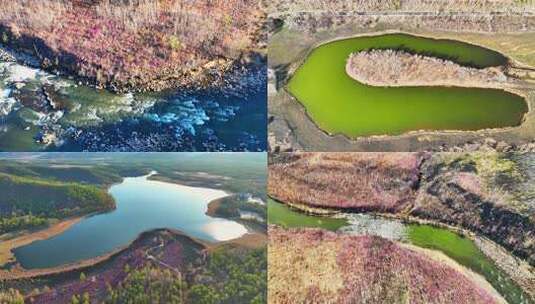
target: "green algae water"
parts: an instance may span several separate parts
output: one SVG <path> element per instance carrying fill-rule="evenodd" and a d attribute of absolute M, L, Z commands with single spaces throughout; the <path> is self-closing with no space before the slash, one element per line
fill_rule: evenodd
<path fill-rule="evenodd" d="M 535 303 L 522 289 L 494 264 L 492 260 L 485 256 L 473 241 L 449 230 L 428 225 L 402 223 L 396 220 L 357 214 L 346 214 L 340 217 L 318 216 L 309 215 L 291 208 L 284 204 L 268 199 L 268 223 L 277 225 L 287 228 L 301 227 L 318 228 L 349 234 L 376 234 L 386 238 L 409 243 L 419 247 L 440 251 L 460 264 L 483 276 L 504 298 L 509 303 L 516 304 L 527 303 Z M 387 231 L 393 229 L 397 231 Z"/>
<path fill-rule="evenodd" d="M 274 224 L 286 228 L 302 227 L 321 228 L 333 231 L 337 230 L 342 227 L 348 225 L 347 220 L 328 217 L 314 216 L 303 213 L 292 209 L 286 205 L 275 201 L 272 199 L 268 198 L 268 219 L 270 224 Z"/>
<path fill-rule="evenodd" d="M 535 303 L 522 290 L 517 284 L 508 277 L 504 272 L 497 268 L 493 261 L 486 257 L 479 249 L 472 240 L 461 236 L 449 230 L 426 225 L 408 224 L 407 231 L 408 241 L 417 246 L 440 251 L 460 264 L 471 269 L 475 272 L 483 276 L 509 303 Z"/>
<path fill-rule="evenodd" d="M 373 87 L 362 84 L 348 76 L 345 69 L 346 63 L 351 53 L 372 49 L 400 49 L 413 53 L 422 54 L 451 60 L 462 65 L 480 68 L 504 65 L 508 59 L 499 53 L 477 46 L 458 41 L 433 39 L 403 34 L 386 34 L 384 35 L 352 38 L 328 43 L 314 49 L 305 61 L 297 70 L 290 80 L 287 87 L 290 93 L 300 101 L 313 121 L 323 130 L 331 134 L 343 134 L 351 138 L 376 135 L 397 135 L 416 130 L 477 130 L 489 128 L 500 128 L 520 125 L 524 115 L 528 110 L 527 102 L 520 96 L 502 90 L 492 89 L 449 87 Z"/>

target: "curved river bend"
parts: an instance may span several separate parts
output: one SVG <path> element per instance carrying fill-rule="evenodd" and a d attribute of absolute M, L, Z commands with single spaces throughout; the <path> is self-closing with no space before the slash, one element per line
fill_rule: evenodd
<path fill-rule="evenodd" d="M 331 134 L 343 134 L 352 138 L 376 135 L 397 135 L 416 130 L 479 130 L 489 128 L 502 128 L 520 125 L 529 108 L 523 97 L 502 90 L 492 89 L 449 87 L 374 87 L 365 85 L 351 78 L 346 72 L 346 63 L 351 53 L 372 49 L 396 49 L 451 60 L 462 65 L 482 68 L 507 64 L 507 58 L 496 52 L 477 46 L 458 41 L 433 39 L 403 34 L 386 34 L 377 36 L 361 37 L 339 40 L 322 45 L 313 50 L 291 78 L 287 87 L 289 91 L 302 104 L 313 121 L 323 130 Z"/>
<path fill-rule="evenodd" d="M 389 239 L 409 243 L 419 247 L 440 251 L 458 263 L 481 275 L 510 303 L 517 303 L 526 304 L 533 303 L 527 294 L 501 270 L 478 248 L 472 240 L 461 236 L 449 230 L 428 225 L 412 224 L 403 223 L 398 220 L 389 219 L 362 214 L 343 213 L 334 217 L 330 216 L 311 216 L 293 209 L 284 204 L 268 199 L 268 220 L 270 224 L 275 224 L 286 228 L 303 227 L 320 228 L 343 233 L 358 235 L 376 235 Z"/>
<path fill-rule="evenodd" d="M 210 201 L 227 195 L 224 191 L 204 188 L 199 188 L 148 180 L 148 175 L 140 177 L 127 177 L 122 183 L 112 186 L 109 191 L 116 201 L 117 208 L 113 211 L 88 217 L 79 222 L 63 233 L 49 239 L 34 242 L 26 246 L 20 247 L 14 250 L 17 261 L 26 269 L 46 268 L 58 266 L 102 255 L 129 244 L 141 233 L 148 230 L 159 228 L 170 228 L 177 229 L 190 236 L 212 242 L 223 241 L 240 237 L 247 232 L 245 226 L 233 221 L 211 217 L 206 215 L 207 206 Z"/>

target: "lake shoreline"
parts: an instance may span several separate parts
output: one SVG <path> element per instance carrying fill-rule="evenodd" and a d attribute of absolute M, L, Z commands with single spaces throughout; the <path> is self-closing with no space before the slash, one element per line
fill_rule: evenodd
<path fill-rule="evenodd" d="M 285 88 L 290 77 L 315 46 L 346 38 L 371 36 L 394 33 L 403 33 L 437 39 L 455 40 L 499 52 L 508 58 L 511 66 L 512 78 L 524 78 L 526 85 L 533 86 L 530 76 L 519 76 L 516 70 L 529 69 L 526 63 L 520 62 L 514 50 L 508 47 L 489 43 L 488 36 L 478 32 L 468 31 L 463 32 L 454 30 L 444 31 L 434 31 L 427 29 L 404 27 L 400 29 L 387 26 L 375 29 L 360 25 L 356 28 L 348 25 L 334 28 L 330 33 L 326 29 L 319 33 L 297 33 L 294 29 L 285 27 L 274 33 L 270 45 L 271 59 L 268 69 L 275 77 L 270 77 L 269 84 L 274 89 L 270 94 L 269 150 L 299 151 L 303 150 L 332 151 L 334 146 L 338 151 L 466 151 L 476 144 L 482 148 L 508 150 L 535 151 L 533 140 L 526 132 L 534 124 L 533 106 L 535 102 L 534 95 L 526 89 L 510 87 L 511 93 L 524 97 L 529 109 L 519 127 L 481 129 L 474 131 L 441 130 L 435 131 L 417 130 L 398 135 L 371 136 L 352 138 L 343 135 L 327 133 L 312 120 L 302 105 Z M 485 145 L 486 140 L 499 143 L 498 147 Z M 508 41 L 516 38 L 513 33 L 502 39 Z M 293 51 L 289 53 L 282 53 L 283 47 Z M 532 34 L 525 33 L 526 38 Z M 293 41 L 303 41 L 298 44 Z"/>
<path fill-rule="evenodd" d="M 213 200 L 209 202 L 205 214 L 211 217 L 224 219 L 237 222 L 245 227 L 248 231 L 246 235 L 257 235 L 255 234 L 264 235 L 267 233 L 267 227 L 265 226 L 266 222 L 263 222 L 259 219 L 245 219 L 241 217 L 240 212 L 240 208 L 237 209 L 238 214 L 234 215 L 225 214 L 225 208 L 224 204 L 226 199 L 230 199 L 238 196 L 235 194 L 228 194 L 230 195 Z M 220 214 L 222 210 L 224 214 Z M 256 214 L 261 218 L 259 214 L 255 213 Z"/>
<path fill-rule="evenodd" d="M 515 84 L 511 83 L 522 80 L 510 76 L 508 82 L 495 87 L 475 86 L 458 86 L 445 84 L 440 86 L 430 85 L 382 86 L 383 89 L 424 88 L 449 89 L 466 90 L 471 89 L 478 90 L 487 89 L 520 97 L 526 108 L 517 123 L 501 126 L 490 126 L 472 129 L 443 128 L 445 129 L 422 128 L 410 129 L 392 133 L 384 132 L 356 135 L 348 134 L 344 131 L 331 131 L 327 129 L 328 123 L 320 121 L 313 117 L 311 104 L 297 97 L 294 91 L 290 86 L 297 74 L 310 59 L 314 52 L 324 47 L 328 47 L 337 43 L 344 43 L 353 39 L 386 37 L 392 35 L 404 35 L 411 38 L 426 39 L 433 41 L 459 43 L 493 52 L 502 56 L 505 60 L 499 67 L 509 69 L 514 61 L 505 54 L 490 48 L 464 40 L 424 34 L 401 30 L 383 30 L 375 32 L 336 36 L 330 39 L 318 41 L 308 47 L 304 53 L 299 55 L 297 59 L 286 66 L 285 76 L 279 89 L 283 93 L 293 102 L 311 124 L 321 133 L 331 139 L 342 138 L 348 142 L 379 140 L 386 139 L 390 140 L 406 138 L 412 136 L 428 134 L 442 135 L 449 134 L 481 134 L 485 132 L 494 132 L 513 131 L 523 128 L 523 124 L 532 113 L 529 88 L 535 88 L 535 84 L 526 82 Z M 357 80 L 347 72 L 347 64 L 344 64 L 344 71 L 349 79 Z M 370 86 L 370 84 L 362 83 L 363 85 Z M 314 151 L 323 149 L 310 149 Z M 373 86 L 379 88 L 381 86 Z"/>
<path fill-rule="evenodd" d="M 73 263 L 60 266 L 40 269 L 28 270 L 22 268 L 5 272 L 0 271 L 0 278 L 4 280 L 15 280 L 32 278 L 63 274 L 74 271 L 77 272 L 85 270 L 93 267 L 97 267 L 101 264 L 109 261 L 114 257 L 128 250 L 134 244 L 141 241 L 146 237 L 153 233 L 160 231 L 170 231 L 174 234 L 183 236 L 205 247 L 210 244 L 192 237 L 178 230 L 165 228 L 163 229 L 152 229 L 141 233 L 133 240 L 127 244 L 116 249 L 111 252 L 98 256 Z"/>
<path fill-rule="evenodd" d="M 211 201 L 208 204 L 208 206 L 205 214 L 212 217 L 217 217 L 216 213 L 219 208 L 221 207 L 222 201 L 223 198 L 219 198 Z M 227 196 L 228 197 L 232 195 Z"/>
<path fill-rule="evenodd" d="M 36 241 L 40 241 L 52 238 L 65 232 L 84 219 L 97 214 L 93 213 L 87 215 L 61 221 L 55 224 L 51 227 L 30 232 L 19 232 L 17 236 L 0 242 L 0 264 L 14 263 L 14 267 L 9 270 L 0 270 L 0 278 L 13 279 L 25 276 L 47 275 L 90 266 L 105 260 L 129 246 L 128 244 L 118 247 L 107 253 L 87 259 L 83 259 L 77 262 L 69 263 L 58 266 L 44 268 L 30 269 L 25 269 L 17 260 L 14 254 L 13 250 L 30 244 Z M 231 195 L 228 191 L 218 189 L 208 188 L 212 185 L 208 181 L 202 186 L 198 184 L 192 185 L 187 185 L 176 180 L 169 179 L 165 181 L 164 180 L 150 178 L 154 176 L 160 176 L 156 171 L 153 171 L 133 177 L 124 176 L 121 181 L 104 185 L 108 192 L 115 186 L 119 185 L 124 182 L 126 178 L 144 178 L 148 181 L 198 189 L 199 191 L 208 190 L 222 191 L 222 194 L 210 194 L 222 197 L 214 199 L 216 201 Z M 201 241 L 206 245 L 214 243 L 214 245 L 225 243 L 243 243 L 245 246 L 254 247 L 262 243 L 261 238 L 258 237 L 261 233 L 249 231 L 237 238 L 227 240 Z M 134 241 L 138 238 L 147 231 L 142 231 L 135 237 Z M 228 220 L 234 222 L 243 226 L 243 223 L 233 220 Z M 195 238 L 183 232 L 180 232 L 188 237 Z M 207 205 L 214 200 L 208 198 Z M 175 228 L 167 228 L 165 229 L 175 230 Z M 209 229 L 206 233 L 210 234 Z"/>
<path fill-rule="evenodd" d="M 128 244 L 114 250 L 106 254 L 73 263 L 60 266 L 40 269 L 29 270 L 19 267 L 13 270 L 8 271 L 0 270 L 0 280 L 12 281 L 16 280 L 52 276 L 65 274 L 71 272 L 79 272 L 96 267 L 104 263 L 111 261 L 113 258 L 130 249 L 132 245 L 140 241 L 146 236 L 159 231 L 169 231 L 173 233 L 187 238 L 211 251 L 217 250 L 219 248 L 226 245 L 233 245 L 242 246 L 246 248 L 255 249 L 264 246 L 267 242 L 267 235 L 260 233 L 248 233 L 238 238 L 227 241 L 223 241 L 212 243 L 195 238 L 179 230 L 170 228 L 158 228 L 142 232 L 133 240 Z"/>
<path fill-rule="evenodd" d="M 5 240 L 0 241 L 0 265 L 13 262 L 17 263 L 17 262 L 12 250 L 29 244 L 35 241 L 47 239 L 53 237 L 62 233 L 81 221 L 85 217 L 76 217 L 68 219 L 64 219 L 48 227 L 35 231 L 27 231 L 17 232 L 17 235 L 12 238 L 8 238 Z M 0 277 L 3 277 L 1 269 L 0 271 Z M 16 267 L 19 267 L 18 263 Z"/>

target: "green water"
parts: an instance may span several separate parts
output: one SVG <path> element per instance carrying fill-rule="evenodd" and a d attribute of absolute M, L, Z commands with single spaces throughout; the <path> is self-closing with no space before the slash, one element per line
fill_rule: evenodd
<path fill-rule="evenodd" d="M 457 41 L 432 39 L 403 34 L 389 34 L 377 36 L 352 38 L 333 42 L 320 46 L 312 51 L 301 67 L 295 72 L 288 85 L 288 90 L 303 104 L 313 121 L 322 129 L 332 134 L 340 133 L 352 137 L 389 134 L 396 135 L 415 130 L 477 130 L 487 128 L 496 128 L 519 125 L 528 109 L 527 104 L 522 97 L 502 90 L 452 87 L 373 87 L 365 85 L 349 77 L 345 70 L 346 62 L 351 53 L 369 49 L 403 49 L 414 53 L 425 54 L 452 60 L 460 64 L 477 67 L 497 66 L 506 63 L 507 59 L 499 53 L 480 47 Z"/>
<path fill-rule="evenodd" d="M 417 246 L 439 251 L 443 253 L 460 264 L 471 269 L 482 276 L 510 303 L 535 303 L 517 285 L 488 258 L 480 251 L 473 241 L 449 230 L 428 225 L 410 224 L 404 224 L 404 238 L 400 241 L 405 241 Z M 297 227 L 308 227 L 321 228 L 333 231 L 338 231 L 342 228 L 346 228 L 351 224 L 345 219 L 314 216 L 308 215 L 291 208 L 283 204 L 272 200 L 268 200 L 268 222 L 288 228 Z"/>
<path fill-rule="evenodd" d="M 341 219 L 326 217 L 308 215 L 301 212 L 296 211 L 281 203 L 277 202 L 272 199 L 268 198 L 268 215 L 269 223 L 278 225 L 287 228 L 301 227 L 322 228 L 328 230 L 335 231 L 342 227 L 343 227 L 349 224 L 345 219 Z"/>
<path fill-rule="evenodd" d="M 493 261 L 486 257 L 479 249 L 472 240 L 468 239 L 448 230 L 427 225 L 422 225 L 408 224 L 408 238 L 411 243 L 417 246 L 437 250 L 442 252 L 460 264 L 469 268 L 481 275 L 510 303 L 535 303 L 529 300 L 529 296 L 524 293 L 504 272 L 497 268 Z"/>

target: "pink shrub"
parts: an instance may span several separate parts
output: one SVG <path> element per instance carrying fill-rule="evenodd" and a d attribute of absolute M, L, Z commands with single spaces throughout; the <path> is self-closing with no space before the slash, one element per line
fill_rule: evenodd
<path fill-rule="evenodd" d="M 269 245 L 276 252 L 287 247 L 294 254 L 303 256 L 292 257 L 296 260 L 304 260 L 308 252 L 314 251 L 314 256 L 318 257 L 323 255 L 315 250 L 321 244 L 329 244 L 320 248 L 331 248 L 336 251 L 336 262 L 338 266 L 339 275 L 343 281 L 343 286 L 337 291 L 338 297 L 329 299 L 334 303 L 436 303 L 481 304 L 498 303 L 495 295 L 481 286 L 461 271 L 435 259 L 422 252 L 417 251 L 402 246 L 398 243 L 374 236 L 358 236 L 342 235 L 317 229 L 296 229 L 286 230 L 270 225 L 269 230 Z M 296 294 L 291 291 L 302 287 L 283 277 L 278 273 L 271 272 L 270 279 L 288 282 L 287 291 L 277 290 L 276 296 L 270 300 L 279 303 L 305 302 L 315 303 L 313 299 L 320 299 L 325 296 L 317 287 L 312 286 L 302 294 L 308 299 L 294 299 Z M 268 258 L 276 260 L 277 256 L 272 255 Z M 295 269 L 292 273 L 299 273 L 300 269 Z M 291 268 L 294 266 L 290 264 L 285 266 Z"/>
<path fill-rule="evenodd" d="M 0 0 L 5 4 L 0 14 L 0 24 L 7 26 L 18 37 L 25 35 L 40 39 L 60 57 L 65 54 L 73 55 L 77 61 L 71 68 L 81 76 L 95 78 L 99 84 L 115 83 L 122 84 L 129 83 L 142 84 L 155 79 L 160 79 L 186 72 L 194 68 L 198 68 L 210 61 L 221 58 L 232 58 L 252 47 L 262 13 L 256 1 L 244 0 L 210 1 L 206 0 L 198 1 L 174 0 L 155 1 L 151 0 L 131 1 L 72 1 L 54 0 L 32 1 L 25 0 L 14 1 Z M 232 49 L 235 45 L 228 41 L 247 41 L 239 50 Z M 168 42 L 174 37 L 174 47 Z M 53 63 L 55 58 L 49 58 Z"/>
<path fill-rule="evenodd" d="M 351 208 L 384 212 L 392 212 L 404 209 L 415 197 L 414 185 L 418 182 L 418 168 L 423 156 L 415 153 L 397 153 L 393 154 L 371 153 L 333 153 L 325 154 L 319 153 L 311 154 L 305 153 L 300 155 L 300 159 L 287 163 L 278 163 L 269 166 L 268 193 L 279 200 L 291 203 L 297 203 L 321 207 Z"/>

